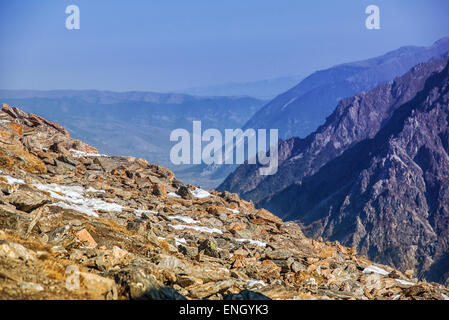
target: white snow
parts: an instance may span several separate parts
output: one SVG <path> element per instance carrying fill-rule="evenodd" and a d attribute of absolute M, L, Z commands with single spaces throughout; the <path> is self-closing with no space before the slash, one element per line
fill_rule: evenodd
<path fill-rule="evenodd" d="M 387 275 L 390 273 L 379 267 L 372 265 L 370 266 L 369 266 L 363 270 L 363 273 L 369 274 L 371 273 L 375 273 L 386 276 Z"/>
<path fill-rule="evenodd" d="M 106 193 L 106 191 L 102 190 L 98 190 L 91 187 L 90 186 L 87 190 L 86 188 L 86 192 L 99 193 Z"/>
<path fill-rule="evenodd" d="M 397 300 L 402 296 L 399 294 L 395 296 L 394 296 L 392 300 Z"/>
<path fill-rule="evenodd" d="M 159 215 L 159 212 L 150 210 L 145 210 L 137 209 L 134 211 L 137 215 L 141 215 L 145 213 Z"/>
<path fill-rule="evenodd" d="M 81 157 L 106 157 L 107 155 L 96 153 L 88 153 L 81 151 L 73 149 L 70 149 L 69 151 L 74 154 L 72 156 L 76 158 Z"/>
<path fill-rule="evenodd" d="M 259 246 L 266 247 L 267 243 L 257 240 L 247 239 L 236 239 L 236 241 L 241 242 L 249 242 L 250 244 L 254 244 Z"/>
<path fill-rule="evenodd" d="M 246 283 L 249 287 L 253 287 L 258 285 L 265 286 L 266 286 L 265 282 L 261 280 L 247 280 Z"/>
<path fill-rule="evenodd" d="M 200 188 L 196 188 L 196 189 L 190 191 L 195 198 L 201 199 L 210 197 L 210 193 Z"/>
<path fill-rule="evenodd" d="M 168 216 L 167 218 L 170 220 L 177 220 L 186 223 L 195 224 L 200 222 L 189 217 L 181 216 Z"/>
<path fill-rule="evenodd" d="M 416 284 L 417 283 L 410 282 L 405 280 L 397 279 L 396 280 L 397 282 L 403 285 L 408 285 L 412 286 Z"/>
<path fill-rule="evenodd" d="M 92 192 L 93 189 L 97 192 L 101 192 L 103 190 L 96 190 L 92 188 L 89 191 L 80 186 L 64 186 L 56 184 L 33 184 L 38 189 L 50 193 L 50 196 L 61 201 L 52 205 L 67 209 L 71 209 L 88 215 L 97 217 L 98 216 L 93 210 L 100 210 L 110 212 L 121 212 L 123 208 L 122 206 L 114 203 L 109 203 L 97 198 L 86 198 L 83 194 L 87 192 Z"/>
<path fill-rule="evenodd" d="M 442 293 L 443 294 L 441 294 L 444 300 L 449 300 L 449 296 L 446 295 Z"/>
<path fill-rule="evenodd" d="M 2 177 L 6 178 L 8 184 L 25 184 L 25 181 L 21 179 L 17 179 L 6 175 Z"/>
<path fill-rule="evenodd" d="M 170 192 L 169 194 L 168 192 L 168 196 L 177 198 L 181 198 L 181 196 L 180 196 L 174 192 Z"/>
<path fill-rule="evenodd" d="M 236 214 L 239 214 L 240 212 L 240 211 L 236 209 L 226 208 L 228 210 Z"/>
<path fill-rule="evenodd" d="M 186 240 L 183 238 L 175 238 L 175 243 L 176 247 L 182 244 L 187 244 Z"/>
<path fill-rule="evenodd" d="M 177 224 L 179 225 L 169 225 L 173 228 L 177 230 L 192 229 L 200 232 L 211 233 L 215 233 L 222 234 L 222 231 L 218 229 L 214 228 L 209 228 L 201 226 L 197 226 L 185 225 Z"/>

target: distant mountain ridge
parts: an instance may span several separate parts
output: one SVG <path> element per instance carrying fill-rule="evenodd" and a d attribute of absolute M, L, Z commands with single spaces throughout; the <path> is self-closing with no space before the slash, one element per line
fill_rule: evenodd
<path fill-rule="evenodd" d="M 230 83 L 207 86 L 189 88 L 181 90 L 176 90 L 175 92 L 204 96 L 249 96 L 261 99 L 269 100 L 284 92 L 295 85 L 305 77 L 299 75 L 297 76 L 289 76 L 243 83 Z"/>
<path fill-rule="evenodd" d="M 52 121 L 63 124 L 74 137 L 98 146 L 101 153 L 109 154 L 128 155 L 133 154 L 168 167 L 177 173 L 183 167 L 173 165 L 170 160 L 170 148 L 175 144 L 169 140 L 171 131 L 178 128 L 183 128 L 191 132 L 193 119 L 202 121 L 203 128 L 217 128 L 221 130 L 228 128 L 239 128 L 266 102 L 248 97 L 200 97 L 181 94 L 174 94 L 147 92 L 118 92 L 91 90 L 61 90 L 45 91 L 23 90 L 0 90 L 0 98 L 7 103 L 21 107 L 24 111 L 41 114 Z M 197 183 L 196 177 L 184 177 L 182 173 L 178 175 L 180 179 L 188 179 L 188 183 Z"/>
<path fill-rule="evenodd" d="M 352 96 L 360 92 L 369 90 L 382 83 L 387 82 L 405 73 L 413 66 L 431 59 L 438 58 L 449 50 L 449 37 L 444 37 L 428 47 L 409 46 L 400 48 L 384 55 L 366 60 L 341 64 L 325 70 L 317 71 L 286 92 L 278 96 L 262 108 L 245 124 L 244 128 L 262 128 L 266 129 L 277 128 L 280 132 L 279 136 L 284 139 L 292 137 L 305 137 L 316 129 L 319 125 L 323 124 L 327 116 L 332 113 L 338 101 L 343 98 Z"/>

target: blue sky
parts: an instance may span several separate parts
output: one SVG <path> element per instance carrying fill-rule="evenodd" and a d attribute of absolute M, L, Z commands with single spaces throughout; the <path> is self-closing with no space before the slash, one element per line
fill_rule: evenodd
<path fill-rule="evenodd" d="M 307 0 L 134 0 L 130 1 L 114 0 L 0 0 L 0 89 L 102 89 L 119 91 L 134 90 L 165 91 L 233 82 L 244 82 L 293 75 L 303 75 L 340 63 L 376 56 L 404 45 L 429 45 L 441 37 L 449 35 L 449 0 Z M 78 5 L 81 12 L 81 30 L 68 31 L 65 27 L 65 7 L 72 4 Z M 371 4 L 378 5 L 381 11 L 381 30 L 367 30 L 365 26 L 365 8 Z"/>

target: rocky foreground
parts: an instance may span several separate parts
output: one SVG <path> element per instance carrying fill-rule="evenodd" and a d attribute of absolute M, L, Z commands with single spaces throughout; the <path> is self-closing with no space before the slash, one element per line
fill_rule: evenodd
<path fill-rule="evenodd" d="M 95 148 L 73 139 L 65 129 L 36 115 L 30 114 L 4 104 L 0 116 L 0 299 L 260 299 L 382 299 L 395 300 L 428 299 L 449 300 L 449 289 L 439 284 L 419 281 L 411 271 L 402 273 L 389 267 L 375 264 L 363 256 L 357 256 L 355 249 L 338 244 L 305 238 L 297 224 L 285 222 L 264 209 L 255 209 L 253 205 L 228 192 L 205 191 L 198 187 L 182 184 L 168 169 L 131 157 L 112 157 L 99 154 Z"/>

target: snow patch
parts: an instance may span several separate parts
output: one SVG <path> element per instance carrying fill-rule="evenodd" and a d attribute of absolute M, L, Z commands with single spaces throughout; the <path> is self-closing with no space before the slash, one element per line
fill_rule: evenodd
<path fill-rule="evenodd" d="M 257 240 L 247 239 L 236 239 L 236 241 L 241 242 L 249 242 L 251 244 L 257 245 L 259 246 L 266 247 L 267 243 Z"/>
<path fill-rule="evenodd" d="M 265 286 L 266 286 L 265 282 L 261 280 L 247 280 L 246 283 L 249 287 L 260 286 L 258 285 Z"/>
<path fill-rule="evenodd" d="M 169 225 L 173 228 L 177 230 L 192 229 L 200 232 L 209 233 L 216 233 L 220 234 L 224 233 L 220 230 L 215 228 L 209 228 L 201 226 L 182 225 Z"/>
<path fill-rule="evenodd" d="M 5 176 L 2 177 L 6 178 L 8 184 L 25 184 L 25 181 L 21 179 L 14 178 L 10 176 L 5 175 Z"/>
<path fill-rule="evenodd" d="M 176 198 L 181 198 L 181 196 L 180 196 L 174 192 L 170 192 L 169 194 L 168 192 L 168 196 Z"/>
<path fill-rule="evenodd" d="M 80 186 L 64 186 L 56 184 L 34 184 L 33 186 L 40 190 L 48 192 L 50 196 L 61 201 L 57 203 L 51 204 L 54 206 L 58 206 L 67 209 L 71 209 L 92 216 L 99 217 L 93 210 L 100 210 L 108 212 L 121 212 L 123 208 L 122 206 L 114 203 L 109 203 L 97 198 L 87 198 L 82 195 L 89 191 Z M 96 192 L 101 192 L 101 190 L 96 190 L 92 188 L 89 192 L 93 190 Z"/>
<path fill-rule="evenodd" d="M 107 157 L 107 155 L 96 153 L 88 153 L 81 151 L 73 149 L 68 150 L 73 154 L 72 156 L 76 158 L 81 157 Z"/>
<path fill-rule="evenodd" d="M 195 198 L 201 199 L 210 197 L 210 193 L 200 188 L 196 188 L 196 189 L 190 191 Z"/>
<path fill-rule="evenodd" d="M 403 285 L 408 285 L 412 286 L 416 284 L 417 283 L 410 282 L 405 280 L 397 279 L 396 280 L 397 282 Z"/>
<path fill-rule="evenodd" d="M 177 220 L 186 223 L 195 224 L 200 222 L 189 217 L 181 216 L 168 216 L 167 218 L 170 220 Z"/>
<path fill-rule="evenodd" d="M 183 238 L 175 238 L 175 243 L 176 247 L 177 247 L 182 244 L 187 244 L 186 240 Z"/>
<path fill-rule="evenodd" d="M 372 265 L 370 266 L 369 266 L 362 271 L 366 274 L 375 273 L 386 276 L 387 275 L 390 273 L 379 267 Z"/>
<path fill-rule="evenodd" d="M 236 214 L 239 214 L 240 212 L 240 211 L 236 209 L 226 208 L 228 210 Z"/>

